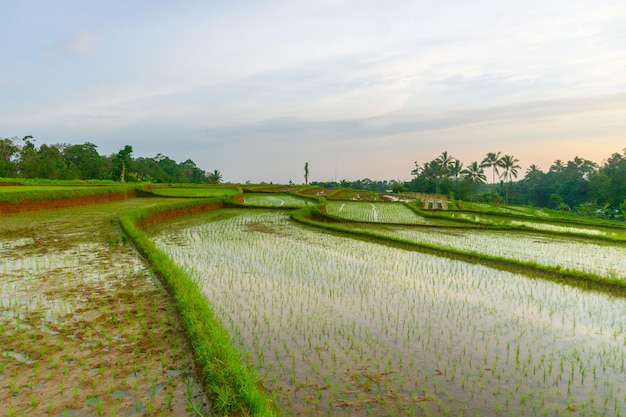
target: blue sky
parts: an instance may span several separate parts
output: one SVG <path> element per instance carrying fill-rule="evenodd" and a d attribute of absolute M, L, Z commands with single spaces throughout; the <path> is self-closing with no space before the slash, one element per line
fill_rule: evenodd
<path fill-rule="evenodd" d="M 546 171 L 555 159 L 568 160 L 578 156 L 599 162 L 626 147 L 626 1 L 574 0 L 527 1 L 489 0 L 352 1 L 330 0 L 274 1 L 2 1 L 0 53 L 0 137 L 33 135 L 38 143 L 95 143 L 101 153 L 110 154 L 130 143 L 136 156 L 152 157 L 161 152 L 180 162 L 190 158 L 205 171 L 220 170 L 226 182 L 302 182 L 305 162 L 309 163 L 311 181 L 366 178 L 408 180 L 415 163 L 430 161 L 445 151 L 468 164 L 492 152 L 515 155 L 523 169 L 534 163 Z"/>

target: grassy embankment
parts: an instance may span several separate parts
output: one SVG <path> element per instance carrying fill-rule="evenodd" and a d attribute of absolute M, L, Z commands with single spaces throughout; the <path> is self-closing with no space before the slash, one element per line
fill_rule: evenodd
<path fill-rule="evenodd" d="M 164 254 L 156 249 L 152 243 L 140 229 L 142 225 L 174 216 L 179 216 L 222 207 L 222 200 L 205 198 L 149 207 L 120 216 L 120 223 L 124 232 L 131 238 L 135 245 L 146 258 L 155 272 L 167 287 L 182 321 L 193 348 L 195 359 L 206 393 L 213 402 L 213 409 L 221 415 L 248 414 L 257 416 L 276 415 L 269 398 L 259 389 L 257 376 L 243 364 L 239 352 L 233 348 L 229 336 L 222 328 L 196 284 Z M 11 185 L 0 187 L 0 201 L 8 205 L 25 206 L 36 202 L 30 210 L 64 207 L 58 201 L 65 201 L 68 205 L 92 204 L 101 200 L 103 196 L 114 195 L 122 199 L 130 198 L 144 191 L 128 185 L 103 186 L 66 185 L 52 182 L 48 184 L 28 185 Z M 227 188 L 215 189 L 186 187 L 182 188 L 161 188 L 162 194 L 174 197 L 197 197 L 211 195 L 229 195 L 235 197 L 241 192 L 237 189 Z"/>
<path fill-rule="evenodd" d="M 471 210 L 457 210 L 441 211 L 423 210 L 413 204 L 405 203 L 406 206 L 410 208 L 419 215 L 433 220 L 451 222 L 461 225 L 498 229 L 529 231 L 551 235 L 563 235 L 574 236 L 578 238 L 608 241 L 614 243 L 626 243 L 626 226 L 623 222 L 615 221 L 606 221 L 598 219 L 589 219 L 577 216 L 560 213 L 553 210 L 524 207 L 496 207 L 489 205 L 481 205 L 482 210 L 477 210 L 478 206 Z"/>
<path fill-rule="evenodd" d="M 165 199 L 127 199 L 127 200 L 54 210 L 44 210 L 0 215 L 0 377 L 0 416 L 81 415 L 184 415 L 192 409 L 204 409 L 205 400 L 196 387 L 191 351 L 169 297 L 131 246 L 123 244 L 117 219 L 122 212 L 168 203 Z"/>
<path fill-rule="evenodd" d="M 319 209 L 311 208 L 303 208 L 294 212 L 292 218 L 298 222 L 337 233 L 394 246 L 409 250 L 414 250 L 475 264 L 481 264 L 499 269 L 517 273 L 522 273 L 532 277 L 542 278 L 582 288 L 614 292 L 626 296 L 626 283 L 623 279 L 607 277 L 575 270 L 565 270 L 561 268 L 543 265 L 531 262 L 518 261 L 487 254 L 480 254 L 458 249 L 387 236 L 372 230 L 356 230 L 346 225 L 354 222 L 339 220 L 335 217 L 331 217 Z"/>
<path fill-rule="evenodd" d="M 260 390 L 258 377 L 242 363 L 240 354 L 232 345 L 229 334 L 224 330 L 198 286 L 183 269 L 178 266 L 164 253 L 156 248 L 153 242 L 141 230 L 141 225 L 149 224 L 156 219 L 189 214 L 223 206 L 223 199 L 202 199 L 149 208 L 121 216 L 120 223 L 123 229 L 150 263 L 154 271 L 162 280 L 169 290 L 191 342 L 202 381 L 207 394 L 213 401 L 213 408 L 222 415 L 243 414 L 241 415 L 269 416 L 278 414 L 273 409 L 269 398 Z"/>

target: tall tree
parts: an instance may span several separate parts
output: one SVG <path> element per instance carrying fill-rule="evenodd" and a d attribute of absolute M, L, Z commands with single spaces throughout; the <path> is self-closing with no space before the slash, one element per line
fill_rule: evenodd
<path fill-rule="evenodd" d="M 463 172 L 463 163 L 457 159 L 455 159 L 451 165 L 450 168 L 450 173 L 456 184 L 460 178 Z"/>
<path fill-rule="evenodd" d="M 29 135 L 23 138 L 24 144 L 20 149 L 18 167 L 18 175 L 23 178 L 36 178 L 39 162 L 39 155 L 35 146 L 33 137 Z"/>
<path fill-rule="evenodd" d="M 304 172 L 305 184 L 308 185 L 309 171 L 309 166 L 308 162 L 306 162 L 304 168 Z"/>
<path fill-rule="evenodd" d="M 5 138 L 0 140 L 0 177 L 14 177 L 17 173 L 16 160 L 19 154 L 20 149 L 18 145 L 16 144 L 14 139 Z"/>
<path fill-rule="evenodd" d="M 131 145 L 127 145 L 116 154 L 115 158 L 121 166 L 120 181 L 125 183 L 126 169 L 130 166 L 131 160 L 131 156 L 133 149 Z"/>
<path fill-rule="evenodd" d="M 222 180 L 222 175 L 220 171 L 218 170 L 214 170 L 214 171 L 210 173 L 207 175 L 208 181 L 209 183 L 214 184 L 219 184 Z"/>
<path fill-rule="evenodd" d="M 449 155 L 447 151 L 443 151 L 441 155 L 431 162 L 431 166 L 433 170 L 434 177 L 436 184 L 436 193 L 439 194 L 442 190 L 442 184 L 447 183 L 450 177 L 452 168 L 454 164 L 455 158 Z M 451 187 L 447 186 L 443 192 L 445 193 Z"/>
<path fill-rule="evenodd" d="M 455 158 L 450 155 L 445 150 L 436 160 L 440 167 L 441 176 L 446 177 L 450 175 L 455 159 Z"/>
<path fill-rule="evenodd" d="M 501 152 L 493 153 L 495 152 L 489 152 L 483 160 L 482 159 L 481 166 L 484 168 L 492 168 L 493 172 L 492 173 L 492 184 L 495 184 L 495 179 L 496 175 L 499 175 L 498 168 L 501 162 Z"/>
<path fill-rule="evenodd" d="M 64 159 L 68 167 L 73 173 L 75 178 L 86 180 L 103 178 L 105 169 L 105 159 L 98 154 L 96 145 L 86 141 L 84 144 L 70 145 L 65 147 L 63 151 Z"/>
<path fill-rule="evenodd" d="M 511 155 L 505 155 L 501 158 L 499 166 L 503 169 L 502 175 L 502 179 L 506 182 L 506 202 L 508 205 L 509 197 L 509 189 L 512 182 L 513 178 L 517 178 L 518 171 L 521 167 L 517 164 L 519 161 Z"/>
<path fill-rule="evenodd" d="M 470 185 L 472 200 L 474 195 L 475 187 L 488 181 L 484 172 L 484 167 L 476 161 L 474 161 L 466 168 L 462 170 L 462 174 L 464 178 Z"/>
<path fill-rule="evenodd" d="M 565 164 L 559 159 L 557 159 L 549 169 L 549 172 L 558 173 L 559 173 L 564 170 L 565 166 Z"/>

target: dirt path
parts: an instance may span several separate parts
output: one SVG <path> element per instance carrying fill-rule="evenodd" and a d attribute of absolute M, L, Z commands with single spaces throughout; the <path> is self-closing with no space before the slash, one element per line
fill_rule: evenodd
<path fill-rule="evenodd" d="M 113 416 L 168 416 L 193 415 L 191 403 L 208 415 L 206 402 L 193 377 L 192 357 L 165 292 L 130 246 L 124 243 L 115 220 L 120 212 L 146 205 L 163 203 L 162 199 L 133 199 L 125 201 L 89 206 L 0 216 L 0 369 L 0 416 Z"/>

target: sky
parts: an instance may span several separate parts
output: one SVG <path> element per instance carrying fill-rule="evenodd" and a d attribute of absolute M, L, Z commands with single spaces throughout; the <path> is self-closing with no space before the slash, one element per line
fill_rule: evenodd
<path fill-rule="evenodd" d="M 577 156 L 599 163 L 626 147 L 626 2 L 622 0 L 415 0 L 282 0 L 189 0 L 185 1 L 143 0 L 71 1 L 0 0 L 0 138 L 33 135 L 36 144 L 93 142 L 101 154 L 109 155 L 130 144 L 136 157 L 153 157 L 160 153 L 180 162 L 191 159 L 204 171 L 220 170 L 225 182 L 303 183 L 305 162 L 309 163 L 310 181 L 351 180 L 410 180 L 414 164 L 422 165 L 446 151 L 467 165 L 494 151 L 519 159 L 521 179 L 527 166 L 536 164 L 545 172 L 556 159 L 567 161 Z"/>

